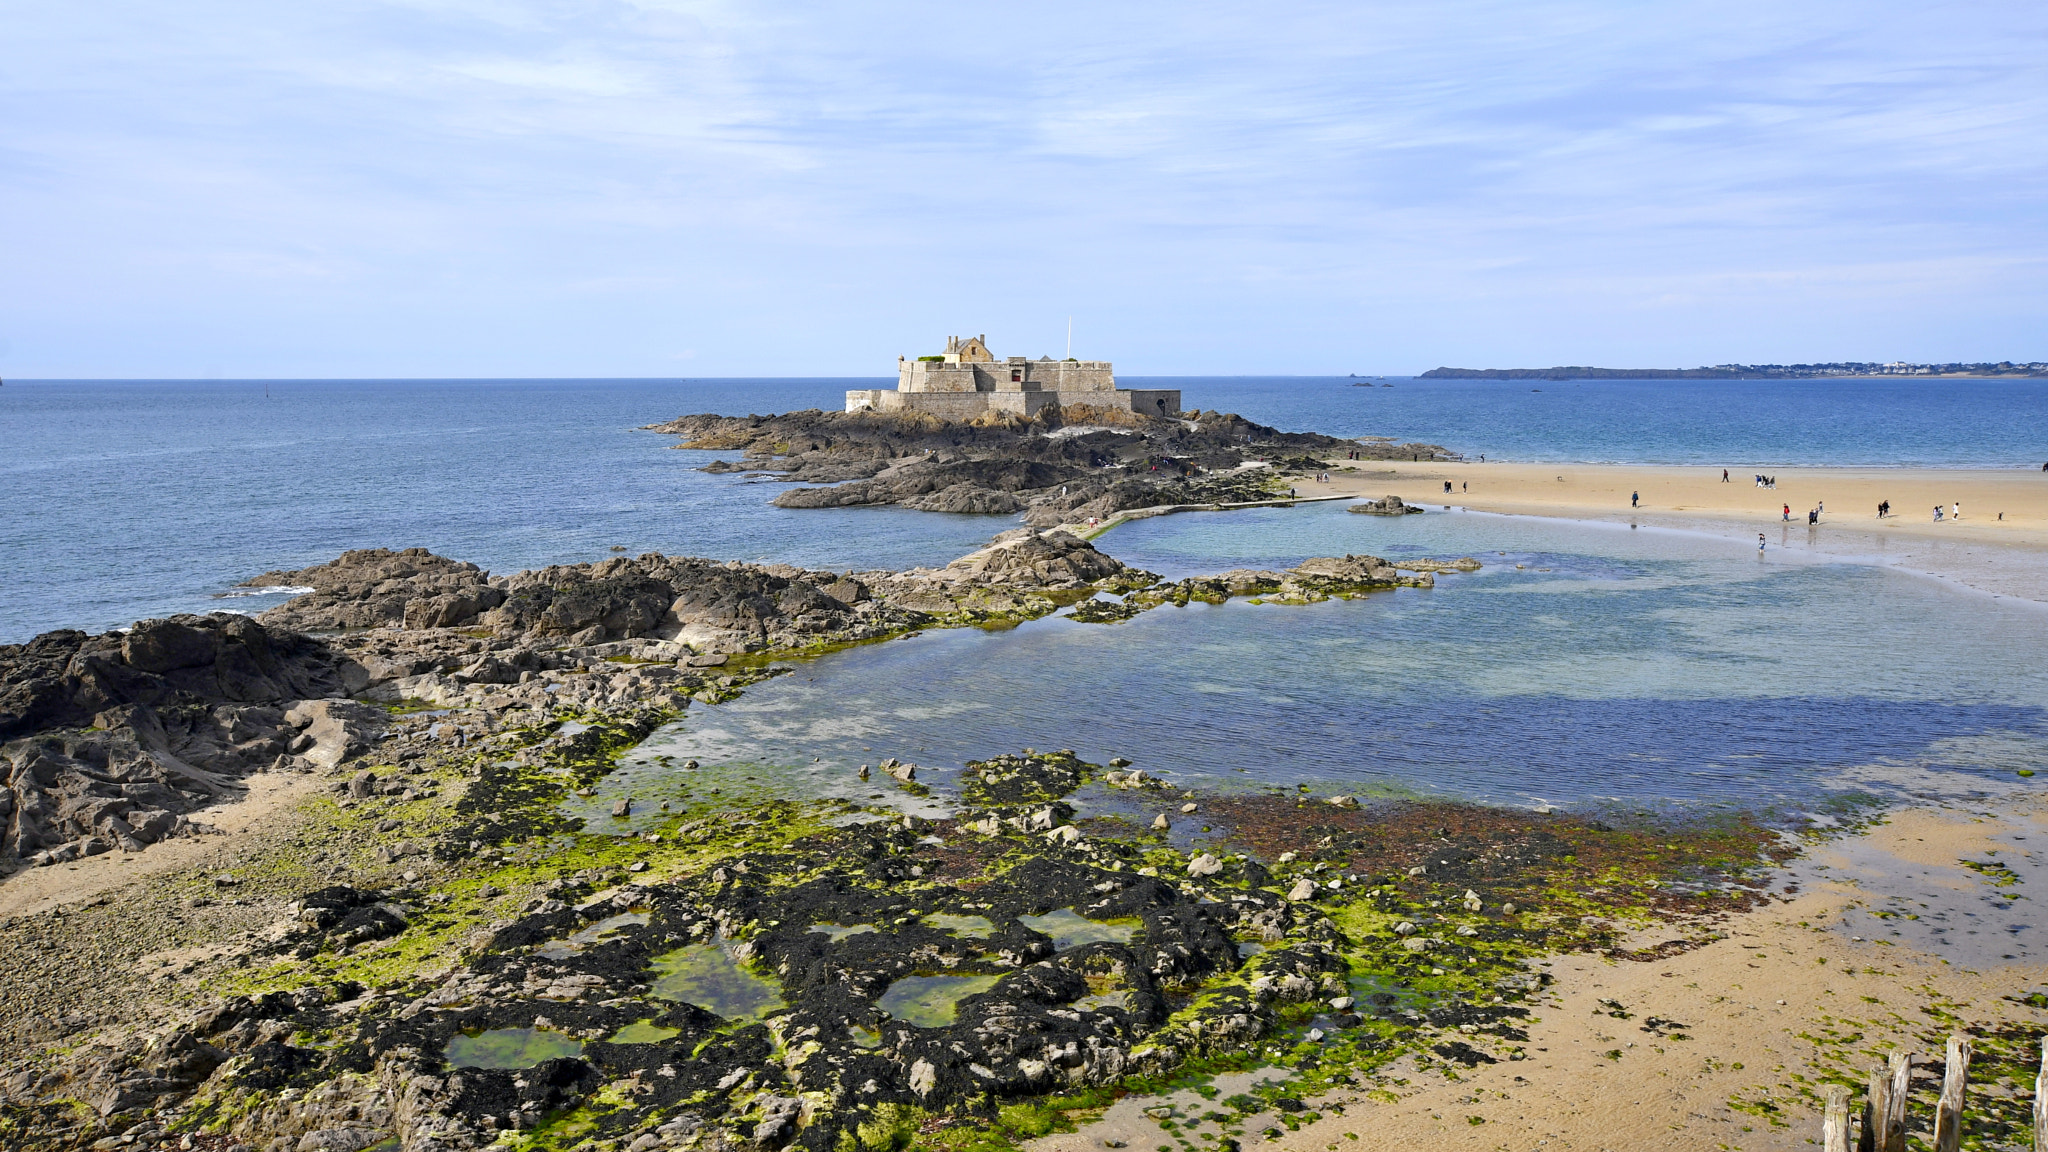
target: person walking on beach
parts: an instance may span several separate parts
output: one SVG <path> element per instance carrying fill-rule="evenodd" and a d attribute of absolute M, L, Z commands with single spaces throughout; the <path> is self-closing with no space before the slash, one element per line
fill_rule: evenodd
<path fill-rule="evenodd" d="M 1934 506 L 1934 522 L 1940 522 L 1943 520 L 1943 513 L 1942 506 L 1938 504 Z"/>
<path fill-rule="evenodd" d="M 1790 514 L 1789 503 L 1783 505 L 1782 510 L 1782 520 L 1789 523 Z"/>
<path fill-rule="evenodd" d="M 1878 506 L 1878 518 L 1883 519 L 1889 514 L 1889 505 L 1888 500 L 1880 502 Z"/>
<path fill-rule="evenodd" d="M 1809 511 L 1808 523 L 1810 527 L 1817 524 L 1819 517 L 1819 509 L 1814 509 Z"/>
<path fill-rule="evenodd" d="M 1766 537 L 1764 533 L 1759 533 L 1758 542 L 1758 550 L 1760 557 L 1763 553 L 1766 545 Z"/>
<path fill-rule="evenodd" d="M 1631 506 L 1634 508 L 1639 506 L 1639 491 L 1633 491 L 1631 498 Z"/>
<path fill-rule="evenodd" d="M 1730 483 L 1730 478 L 1728 470 L 1724 468 L 1722 471 L 1722 483 Z"/>

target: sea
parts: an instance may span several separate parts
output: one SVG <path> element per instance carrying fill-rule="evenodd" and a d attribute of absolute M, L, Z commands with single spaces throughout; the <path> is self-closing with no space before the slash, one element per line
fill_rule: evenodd
<path fill-rule="evenodd" d="M 1246 604 L 1159 609 L 1117 625 L 1085 625 L 1055 616 L 1003 632 L 939 631 L 823 657 L 659 733 L 619 781 L 643 790 L 682 753 L 768 787 L 851 792 L 851 769 L 894 754 L 944 777 L 970 759 L 1028 746 L 1123 757 L 1184 783 L 1461 798 L 1518 805 L 1835 811 L 1862 798 L 1997 796 L 2048 779 L 2048 609 L 2009 597 L 1994 599 L 1887 567 L 1754 548 L 1700 533 L 1450 511 L 1388 520 L 1313 506 L 1158 518 L 1116 528 L 1099 546 L 1170 578 L 1342 552 L 1481 559 L 1479 572 L 1439 577 L 1438 586 L 1303 607 Z M 260 611 L 288 594 L 242 586 L 260 573 L 321 563 L 350 548 L 422 546 L 499 572 L 651 551 L 849 569 L 944 564 L 1012 525 L 1011 518 L 926 514 L 893 509 L 781 510 L 770 505 L 780 483 L 700 470 L 723 454 L 680 450 L 643 426 L 697 411 L 742 414 L 839 407 L 843 390 L 888 382 L 841 378 L 716 380 L 8 381 L 0 389 L 0 644 L 61 627 L 99 631 L 174 612 Z M 1500 381 L 1351 378 L 1127 378 L 1133 386 L 1182 388 L 1186 407 L 1231 411 L 1287 429 L 1420 440 L 1489 459 L 1768 466 L 2037 467 L 2048 450 L 2048 382 L 2022 380 Z"/>

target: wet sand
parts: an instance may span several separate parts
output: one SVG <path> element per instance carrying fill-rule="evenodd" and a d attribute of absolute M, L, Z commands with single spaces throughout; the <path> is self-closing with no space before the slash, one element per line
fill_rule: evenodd
<path fill-rule="evenodd" d="M 2035 470 L 1775 468 L 1776 489 L 1755 487 L 1752 468 L 1730 470 L 1730 482 L 1721 483 L 1721 469 L 1677 466 L 1500 463 L 1398 463 L 1331 461 L 1332 483 L 1299 485 L 1301 495 L 1391 495 L 1434 509 L 1447 505 L 1481 511 L 1619 522 L 1710 532 L 1753 544 L 1757 533 L 1765 534 L 1767 549 L 1886 564 L 1951 580 L 1989 594 L 2048 602 L 2048 474 Z M 1819 525 L 1808 527 L 1807 511 L 1825 506 Z M 1876 506 L 1888 499 L 1893 515 L 1879 521 Z M 1949 520 L 1952 505 L 1961 501 L 1962 521 Z M 1932 521 L 1934 503 L 1943 505 L 1943 522 Z"/>

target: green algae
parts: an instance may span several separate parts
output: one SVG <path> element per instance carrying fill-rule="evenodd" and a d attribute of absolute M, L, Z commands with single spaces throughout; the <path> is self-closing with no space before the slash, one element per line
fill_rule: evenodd
<path fill-rule="evenodd" d="M 878 1006 L 893 1017 L 919 1027 L 944 1027 L 954 1022 L 960 1000 L 992 988 L 1003 977 L 992 975 L 944 975 L 903 977 L 893 982 L 878 1002 Z"/>
<path fill-rule="evenodd" d="M 922 923 L 930 927 L 964 937 L 987 938 L 995 931 L 995 924 L 985 916 L 942 913 L 933 913 L 922 918 Z"/>
<path fill-rule="evenodd" d="M 810 926 L 809 931 L 827 936 L 828 940 L 835 943 L 847 937 L 877 932 L 878 928 L 874 925 L 868 924 L 842 925 L 835 923 L 821 923 Z"/>
<path fill-rule="evenodd" d="M 529 1027 L 491 1030 L 473 1034 L 463 1033 L 450 1038 L 444 1055 L 451 1066 L 490 1069 L 519 1069 L 531 1067 L 550 1059 L 577 1056 L 583 1052 L 583 1043 L 568 1035 L 547 1029 Z"/>
<path fill-rule="evenodd" d="M 617 1044 L 643 1044 L 656 1043 L 670 1039 L 681 1033 L 679 1029 L 661 1027 L 653 1024 L 651 1018 L 646 1018 L 622 1028 L 607 1038 L 607 1042 Z"/>
<path fill-rule="evenodd" d="M 651 986 L 651 994 L 663 999 L 694 1004 L 729 1020 L 753 1022 L 788 1008 L 776 984 L 748 970 L 723 938 L 707 943 L 687 946 L 654 958 L 651 968 L 660 975 Z"/>
<path fill-rule="evenodd" d="M 1097 921 L 1079 915 L 1071 906 L 1036 916 L 1021 916 L 1017 919 L 1026 926 L 1051 938 L 1056 952 L 1091 943 L 1104 942 L 1127 944 L 1135 937 L 1140 922 L 1132 919 Z"/>

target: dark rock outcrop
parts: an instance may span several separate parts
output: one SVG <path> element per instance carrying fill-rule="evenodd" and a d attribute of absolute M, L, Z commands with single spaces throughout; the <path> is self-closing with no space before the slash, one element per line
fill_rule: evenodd
<path fill-rule="evenodd" d="M 1435 459 L 1446 455 L 1440 446 L 1284 432 L 1230 414 L 1194 412 L 1177 419 L 1125 418 L 1110 426 L 1078 423 L 1078 413 L 1049 409 L 1037 419 L 985 419 L 955 423 L 926 415 L 807 411 L 769 417 L 687 416 L 650 429 L 685 438 L 677 447 L 741 451 L 745 462 L 715 461 L 706 470 L 778 473 L 795 482 L 833 486 L 790 489 L 773 501 L 789 509 L 891 504 L 927 511 L 991 514 L 1026 513 L 1026 522 L 1043 528 L 1159 505 L 1232 503 L 1284 496 L 1281 473 L 1316 471 L 1326 458 Z M 1243 468 L 1256 460 L 1271 468 Z"/>
<path fill-rule="evenodd" d="M 1421 513 L 1425 510 L 1419 506 L 1405 504 L 1399 496 L 1389 495 L 1379 500 L 1362 500 L 1350 506 L 1349 511 L 1353 513 L 1396 516 Z"/>
<path fill-rule="evenodd" d="M 503 602 L 505 593 L 488 582 L 488 574 L 473 564 L 451 560 L 417 547 L 396 551 L 380 548 L 347 551 L 335 561 L 305 569 L 267 572 L 244 583 L 248 587 L 304 586 L 315 590 L 290 601 L 288 612 L 273 609 L 265 619 L 304 631 L 400 626 L 419 628 L 455 626 Z"/>
<path fill-rule="evenodd" d="M 183 830 L 187 812 L 237 792 L 239 777 L 270 767 L 338 762 L 375 725 L 379 712 L 324 698 L 342 696 L 349 679 L 340 660 L 321 642 L 238 615 L 215 614 L 144 621 L 125 633 L 52 632 L 23 645 L 0 646 L 0 814 L 0 857 L 34 856 L 44 864 L 119 848 L 130 851 Z"/>

